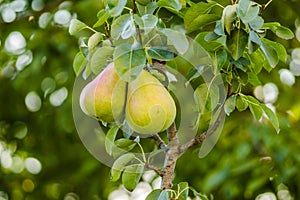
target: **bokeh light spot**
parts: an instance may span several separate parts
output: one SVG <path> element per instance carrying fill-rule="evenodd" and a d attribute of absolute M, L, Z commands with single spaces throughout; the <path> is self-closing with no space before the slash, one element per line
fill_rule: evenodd
<path fill-rule="evenodd" d="M 5 49 L 10 53 L 18 55 L 19 54 L 23 53 L 25 50 L 26 45 L 26 41 L 22 34 L 20 32 L 14 31 L 16 32 L 11 32 L 7 38 L 5 42 Z"/>
<path fill-rule="evenodd" d="M 68 91 L 67 88 L 64 87 L 54 92 L 50 95 L 50 101 L 51 105 L 55 106 L 56 107 L 61 105 L 66 99 L 68 95 Z"/>
<path fill-rule="evenodd" d="M 22 183 L 22 187 L 25 192 L 32 192 L 34 190 L 35 186 L 32 180 L 30 179 L 25 179 Z"/>
<path fill-rule="evenodd" d="M 33 0 L 31 4 L 32 9 L 35 11 L 41 11 L 44 7 L 45 5 L 43 0 Z"/>
<path fill-rule="evenodd" d="M 21 71 L 22 70 L 32 62 L 33 58 L 32 52 L 29 50 L 26 51 L 26 52 L 18 57 L 16 62 L 16 66 L 17 70 Z"/>
<path fill-rule="evenodd" d="M 38 111 L 41 107 L 42 103 L 41 99 L 36 92 L 32 91 L 27 94 L 25 98 L 25 102 L 26 106 L 29 111 L 34 112 Z"/>
<path fill-rule="evenodd" d="M 71 15 L 69 11 L 67 10 L 58 10 L 54 15 L 54 21 L 58 24 L 62 25 L 66 25 L 70 22 L 71 18 Z"/>
<path fill-rule="evenodd" d="M 42 168 L 42 166 L 39 160 L 35 158 L 31 157 L 27 158 L 26 157 L 25 163 L 25 167 L 29 173 L 33 174 L 37 174 L 40 173 L 40 172 Z"/>
<path fill-rule="evenodd" d="M 7 23 L 11 23 L 12 22 L 16 19 L 16 15 L 17 16 L 15 11 L 11 8 L 9 7 L 11 6 L 6 6 L 2 11 L 1 13 L 3 21 Z"/>

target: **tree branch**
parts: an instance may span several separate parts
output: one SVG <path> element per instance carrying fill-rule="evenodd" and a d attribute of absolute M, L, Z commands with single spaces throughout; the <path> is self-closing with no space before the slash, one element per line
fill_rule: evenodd
<path fill-rule="evenodd" d="M 147 168 L 152 170 L 156 172 L 159 176 L 163 177 L 164 175 L 164 171 L 163 171 L 157 167 L 148 163 L 146 163 L 146 166 Z"/>
<path fill-rule="evenodd" d="M 158 134 L 154 134 L 152 137 L 156 142 L 159 148 L 162 149 L 166 149 L 167 147 L 167 146 L 160 136 Z"/>
<path fill-rule="evenodd" d="M 221 123 L 222 120 L 225 114 L 224 109 L 224 104 L 223 104 L 220 109 L 221 109 L 219 114 L 214 124 L 209 129 L 191 140 L 187 143 L 179 147 L 179 151 L 180 153 L 184 153 L 186 151 L 190 148 L 201 143 L 208 137 L 212 135 L 217 129 Z"/>
<path fill-rule="evenodd" d="M 168 145 L 169 149 L 167 151 L 165 159 L 163 174 L 162 179 L 162 183 L 161 188 L 164 190 L 173 188 L 172 187 L 172 183 L 174 176 L 176 163 L 179 156 L 179 144 L 176 127 L 175 122 L 173 122 L 171 126 L 168 129 L 168 139 L 169 143 Z"/>

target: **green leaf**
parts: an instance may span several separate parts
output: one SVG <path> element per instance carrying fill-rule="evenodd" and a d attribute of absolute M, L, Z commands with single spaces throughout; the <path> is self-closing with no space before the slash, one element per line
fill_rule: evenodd
<path fill-rule="evenodd" d="M 157 2 L 157 6 L 160 7 L 162 7 L 174 9 L 178 11 L 182 8 L 182 5 L 179 0 L 160 0 Z"/>
<path fill-rule="evenodd" d="M 226 32 L 230 35 L 231 34 L 231 30 L 233 26 L 233 23 L 236 17 L 236 14 L 237 4 L 233 5 L 229 5 L 224 8 L 222 18 L 222 29 L 227 31 Z"/>
<path fill-rule="evenodd" d="M 259 51 L 257 51 L 253 53 L 249 55 L 250 54 L 246 54 L 248 59 L 249 61 L 250 59 L 250 65 L 249 67 L 252 72 L 257 75 L 258 74 L 259 74 L 263 67 L 264 60 L 262 56 L 257 52 Z"/>
<path fill-rule="evenodd" d="M 261 107 L 265 113 L 268 117 L 271 123 L 277 132 L 278 133 L 280 131 L 279 126 L 279 122 L 277 117 L 275 113 L 268 107 L 264 104 L 261 104 Z"/>
<path fill-rule="evenodd" d="M 109 12 L 105 10 L 100 10 L 102 11 L 99 11 L 97 15 L 98 19 L 98 20 L 93 26 L 94 28 L 98 27 L 102 25 L 106 22 L 109 17 Z"/>
<path fill-rule="evenodd" d="M 246 32 L 244 30 L 240 29 L 235 29 L 237 30 L 232 31 L 232 35 L 228 38 L 227 42 L 227 46 L 230 51 L 233 58 L 233 59 L 238 60 L 243 54 L 247 45 L 248 40 L 248 36 Z"/>
<path fill-rule="evenodd" d="M 165 61 L 170 60 L 174 58 L 174 53 L 172 52 L 166 47 L 160 46 L 162 47 L 150 47 L 147 52 L 150 57 L 157 60 Z"/>
<path fill-rule="evenodd" d="M 206 14 L 210 12 L 211 10 L 216 4 L 215 2 L 206 3 L 204 2 L 199 2 L 199 3 L 192 5 L 187 11 L 184 16 L 184 25 L 187 30 L 193 22 L 193 21 L 199 17 L 200 17 L 204 14 Z"/>
<path fill-rule="evenodd" d="M 259 29 L 263 26 L 264 22 L 263 18 L 260 16 L 256 16 L 253 20 L 249 22 L 250 27 L 255 30 L 258 29 Z"/>
<path fill-rule="evenodd" d="M 132 153 L 128 153 L 123 155 L 122 155 L 117 159 L 116 160 L 113 165 L 110 172 L 111 177 L 111 181 L 118 181 L 121 176 L 121 174 L 124 169 L 126 165 L 134 159 L 135 159 L 135 155 Z"/>
<path fill-rule="evenodd" d="M 249 8 L 251 8 L 251 1 L 249 0 L 240 0 L 238 4 L 238 13 L 242 14 L 243 16 L 246 15 L 247 11 L 248 13 Z"/>
<path fill-rule="evenodd" d="M 105 144 L 106 152 L 111 156 L 113 152 L 114 142 L 119 129 L 120 128 L 116 125 L 109 129 L 109 130 L 106 135 L 105 140 Z"/>
<path fill-rule="evenodd" d="M 223 66 L 224 66 L 227 61 L 227 51 L 225 49 L 221 49 L 217 51 L 216 54 L 216 58 L 217 62 L 218 70 L 221 70 Z"/>
<path fill-rule="evenodd" d="M 186 28 L 187 29 L 187 33 L 190 33 L 197 30 L 201 29 L 206 26 L 219 20 L 219 16 L 218 16 L 214 14 L 203 14 L 194 19 Z"/>
<path fill-rule="evenodd" d="M 280 26 L 275 29 L 271 29 L 271 31 L 272 31 L 279 37 L 283 39 L 288 40 L 294 38 L 294 33 L 289 29 L 283 26 Z"/>
<path fill-rule="evenodd" d="M 154 190 L 147 196 L 146 200 L 169 200 L 169 196 L 167 191 L 166 190 L 156 189 Z"/>
<path fill-rule="evenodd" d="M 215 109 L 219 102 L 219 89 L 215 83 L 213 82 L 209 83 L 205 83 L 198 86 L 194 93 L 194 97 L 195 101 L 200 113 L 205 113 L 210 112 Z"/>
<path fill-rule="evenodd" d="M 243 96 L 238 95 L 236 98 L 236 107 L 240 112 L 246 110 L 248 108 L 248 104 L 247 99 L 243 98 L 245 97 Z"/>
<path fill-rule="evenodd" d="M 238 9 L 238 13 L 237 11 L 239 17 L 240 17 L 244 24 L 246 24 L 250 22 L 256 18 L 259 14 L 260 9 L 258 5 L 252 6 L 251 7 L 250 3 L 245 13 L 240 9 Z M 249 0 L 248 2 L 250 2 Z"/>
<path fill-rule="evenodd" d="M 97 48 L 97 50 L 91 55 L 90 64 L 92 72 L 97 75 L 110 61 L 111 63 L 111 59 L 114 51 L 114 48 L 109 46 L 102 46 L 104 47 Z"/>
<path fill-rule="evenodd" d="M 189 188 L 188 182 L 183 182 L 179 183 L 177 187 L 178 187 L 178 196 L 177 200 L 186 200 L 188 198 Z"/>
<path fill-rule="evenodd" d="M 86 66 L 87 62 L 86 58 L 84 56 L 81 51 L 77 53 L 73 61 L 73 68 L 76 75 L 77 76 L 81 73 L 85 66 Z"/>
<path fill-rule="evenodd" d="M 157 24 L 158 22 L 158 18 L 154 15 L 150 14 L 146 14 L 141 17 L 142 24 L 139 24 L 140 28 L 143 29 L 144 29 L 145 33 L 146 34 L 150 32 L 150 31 L 154 29 L 154 28 Z"/>
<path fill-rule="evenodd" d="M 252 114 L 255 119 L 258 120 L 261 118 L 263 112 L 262 109 L 261 104 L 258 100 L 251 96 L 246 96 L 246 99 L 247 97 L 249 107 Z"/>
<path fill-rule="evenodd" d="M 248 74 L 248 82 L 252 84 L 253 86 L 257 86 L 261 85 L 261 83 L 258 77 L 255 73 L 251 72 L 246 73 Z"/>
<path fill-rule="evenodd" d="M 286 62 L 287 57 L 287 53 L 285 47 L 281 44 L 264 38 L 263 37 L 262 41 L 267 44 L 271 46 L 276 52 L 279 59 L 280 60 L 283 62 Z"/>
<path fill-rule="evenodd" d="M 279 60 L 276 50 L 265 40 L 262 40 L 262 45 L 261 43 L 260 48 L 266 57 L 271 67 L 273 68 L 278 64 Z"/>
<path fill-rule="evenodd" d="M 131 165 L 126 167 L 122 175 L 122 182 L 125 188 L 130 191 L 133 191 L 136 187 L 139 182 L 144 171 L 144 165 L 142 164 L 137 164 L 135 165 Z"/>
<path fill-rule="evenodd" d="M 80 21 L 77 19 L 72 19 L 70 23 L 69 29 L 69 33 L 70 35 L 74 35 L 80 31 L 86 28 L 88 28 L 88 26 L 84 23 Z"/>
<path fill-rule="evenodd" d="M 89 52 L 92 52 L 95 47 L 102 41 L 103 41 L 103 37 L 101 33 L 97 32 L 95 33 L 89 38 L 88 42 L 88 46 Z"/>
<path fill-rule="evenodd" d="M 116 146 L 126 151 L 130 151 L 138 144 L 134 141 L 129 139 L 123 138 L 116 140 L 115 143 Z"/>
<path fill-rule="evenodd" d="M 141 16 L 145 15 L 146 14 L 153 14 L 157 7 L 158 7 L 156 2 L 155 1 L 150 3 L 149 3 L 145 6 L 138 4 L 137 3 L 137 8 Z"/>
<path fill-rule="evenodd" d="M 180 54 L 184 54 L 187 50 L 189 48 L 189 44 L 188 39 L 187 39 L 185 34 L 179 31 L 174 30 L 170 29 L 161 29 L 160 32 L 167 36 L 167 37 L 170 42 Z"/>
<path fill-rule="evenodd" d="M 112 17 L 116 17 L 120 15 L 122 12 L 127 2 L 127 0 L 107 0 L 107 5 L 109 9 L 108 10 L 110 14 Z"/>
<path fill-rule="evenodd" d="M 229 116 L 231 112 L 233 112 L 235 110 L 236 102 L 236 96 L 234 95 L 230 96 L 225 102 L 224 109 L 225 113 Z"/>
<path fill-rule="evenodd" d="M 121 44 L 115 48 L 114 54 L 113 54 L 115 66 L 117 72 L 122 79 L 129 82 L 133 80 L 139 75 L 143 68 L 146 62 L 146 55 L 144 49 L 140 48 L 139 45 L 135 44 L 132 45 L 128 44 Z"/>
<path fill-rule="evenodd" d="M 211 32 L 201 32 L 195 37 L 195 41 L 199 43 L 206 51 L 211 52 L 215 51 L 223 45 L 221 44 L 220 43 L 213 40 L 211 41 L 207 41 L 205 38 L 206 35 L 210 33 Z"/>
<path fill-rule="evenodd" d="M 132 15 L 128 14 L 126 14 L 119 17 L 112 23 L 111 30 L 111 36 L 112 38 L 118 40 L 121 36 L 123 39 L 127 39 L 132 36 L 136 33 L 136 29 L 134 23 L 134 21 Z"/>

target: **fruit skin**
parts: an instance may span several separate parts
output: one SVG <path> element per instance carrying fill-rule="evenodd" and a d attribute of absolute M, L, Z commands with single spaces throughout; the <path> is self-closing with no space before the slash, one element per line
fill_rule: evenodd
<path fill-rule="evenodd" d="M 125 117 L 128 124 L 132 129 L 138 133 L 143 134 L 152 134 L 160 132 L 166 130 L 172 123 L 175 119 L 176 115 L 176 106 L 174 101 L 172 97 L 162 84 L 154 77 L 147 71 L 143 70 L 139 76 L 128 85 L 128 91 Z"/>
<path fill-rule="evenodd" d="M 100 120 L 106 122 L 112 122 L 116 121 L 121 118 L 124 108 L 126 88 L 126 82 L 120 79 L 114 67 L 114 63 L 110 63 L 97 77 L 85 86 L 81 93 L 80 98 L 80 106 L 84 113 L 90 116 L 96 117 Z"/>

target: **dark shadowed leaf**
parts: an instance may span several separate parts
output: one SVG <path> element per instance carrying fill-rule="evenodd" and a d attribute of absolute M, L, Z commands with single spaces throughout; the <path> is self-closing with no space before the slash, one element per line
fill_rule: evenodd
<path fill-rule="evenodd" d="M 148 50 L 148 54 L 151 58 L 159 60 L 164 61 L 170 60 L 174 58 L 174 53 L 170 51 L 167 47 L 150 47 Z"/>
<path fill-rule="evenodd" d="M 246 32 L 244 30 L 240 29 L 235 29 L 237 30 L 232 31 L 232 35 L 228 38 L 227 42 L 227 46 L 230 51 L 233 58 L 233 59 L 238 60 L 243 54 L 245 50 L 246 46 L 248 42 L 248 36 Z"/>

